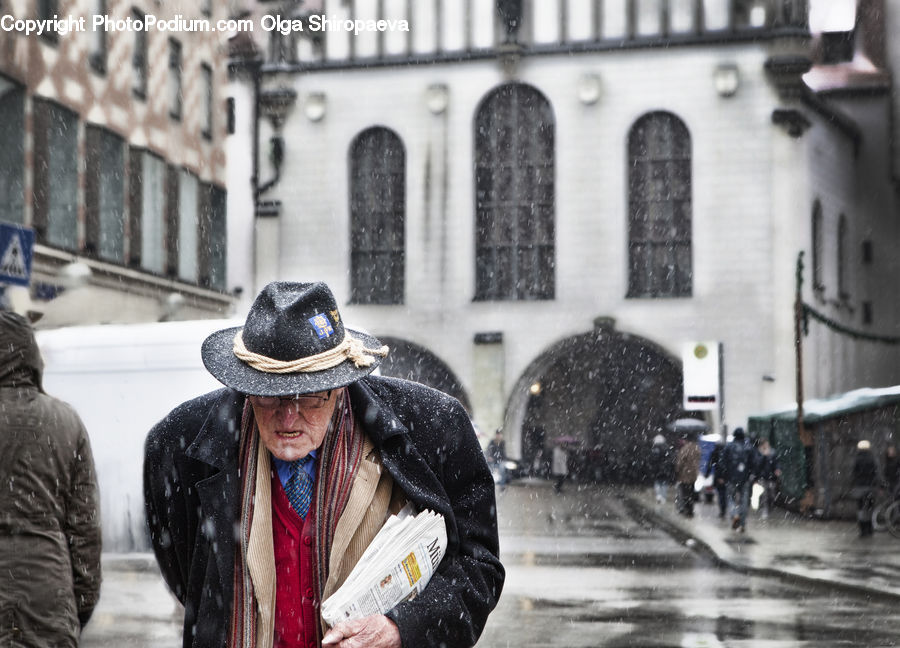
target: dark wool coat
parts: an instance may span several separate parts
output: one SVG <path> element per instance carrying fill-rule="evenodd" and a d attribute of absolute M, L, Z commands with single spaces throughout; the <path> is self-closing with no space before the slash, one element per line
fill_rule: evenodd
<path fill-rule="evenodd" d="M 751 474 L 755 474 L 755 450 L 746 439 L 739 440 L 735 439 L 727 444 L 723 451 L 721 463 L 724 469 L 723 475 L 727 484 L 741 485 L 745 484 L 750 480 Z M 719 477 L 718 471 L 716 477 Z"/>
<path fill-rule="evenodd" d="M 670 449 L 668 445 L 664 443 L 654 443 L 651 448 L 649 455 L 649 470 L 653 481 L 657 482 L 672 483 L 674 476 L 674 468 Z"/>
<path fill-rule="evenodd" d="M 896 456 L 886 456 L 884 463 L 884 479 L 888 486 L 891 493 L 894 493 L 900 483 L 900 458 Z"/>
<path fill-rule="evenodd" d="M 866 489 L 874 488 L 879 482 L 878 467 L 873 453 L 869 450 L 857 450 L 852 468 L 851 483 L 852 487 Z"/>
<path fill-rule="evenodd" d="M 70 406 L 42 392 L 41 386 L 42 363 L 31 327 L 25 319 L 7 312 L 0 313 L 0 646 L 46 646 L 75 648 L 81 629 L 88 621 L 99 598 L 101 578 L 101 533 L 97 481 L 88 437 L 80 418 Z"/>
<path fill-rule="evenodd" d="M 370 375 L 348 387 L 355 417 L 380 452 L 383 465 L 417 508 L 439 511 L 446 520 L 448 543 L 446 555 L 425 591 L 413 600 L 403 602 L 387 614 L 399 627 L 403 647 L 456 647 L 474 646 L 501 592 L 505 572 L 499 561 L 494 484 L 465 410 L 455 399 L 420 384 Z M 185 607 L 184 647 L 225 647 L 232 607 L 233 569 L 240 483 L 237 471 L 237 448 L 244 395 L 224 388 L 182 404 L 151 430 L 146 441 L 144 484 L 147 516 L 155 553 L 166 582 Z"/>

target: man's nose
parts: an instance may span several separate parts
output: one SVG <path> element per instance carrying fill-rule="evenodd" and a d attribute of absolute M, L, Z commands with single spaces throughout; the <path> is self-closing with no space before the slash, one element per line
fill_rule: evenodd
<path fill-rule="evenodd" d="M 297 420 L 301 418 L 300 409 L 296 403 L 290 401 L 286 401 L 281 405 L 279 413 L 283 425 L 287 427 L 291 426 L 297 422 Z"/>

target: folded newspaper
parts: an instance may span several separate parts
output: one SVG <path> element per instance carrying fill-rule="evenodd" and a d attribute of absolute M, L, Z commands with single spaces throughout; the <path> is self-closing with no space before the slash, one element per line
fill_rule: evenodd
<path fill-rule="evenodd" d="M 373 540 L 341 587 L 322 604 L 321 615 L 331 627 L 339 622 L 387 612 L 400 602 L 412 599 L 424 590 L 446 552 L 447 540 L 445 523 L 442 515 L 426 509 L 415 515 L 410 507 L 406 507 L 396 515 L 391 516 Z"/>

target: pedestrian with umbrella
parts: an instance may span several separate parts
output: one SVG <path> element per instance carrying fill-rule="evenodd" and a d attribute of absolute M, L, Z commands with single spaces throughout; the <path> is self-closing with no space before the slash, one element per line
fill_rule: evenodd
<path fill-rule="evenodd" d="M 675 467 L 676 480 L 678 484 L 678 490 L 676 494 L 676 507 L 679 513 L 687 517 L 693 517 L 694 493 L 694 486 L 699 473 L 701 453 L 696 437 L 692 432 L 687 437 L 681 440 L 679 449 L 676 454 Z"/>
<path fill-rule="evenodd" d="M 688 418 L 682 418 L 676 420 L 668 426 L 670 430 L 681 437 L 675 459 L 675 476 L 677 484 L 676 499 L 676 508 L 679 513 L 688 517 L 693 517 L 694 491 L 694 485 L 699 474 L 701 453 L 697 440 L 700 434 L 709 430 L 708 424 L 700 419 Z"/>

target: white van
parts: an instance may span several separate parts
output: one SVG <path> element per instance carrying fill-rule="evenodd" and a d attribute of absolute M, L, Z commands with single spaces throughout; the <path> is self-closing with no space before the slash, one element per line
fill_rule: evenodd
<path fill-rule="evenodd" d="M 214 331 L 233 326 L 242 326 L 243 322 L 222 319 L 159 323 L 73 327 L 35 332 L 45 363 L 43 385 L 46 392 L 71 404 L 82 418 L 90 436 L 100 487 L 104 551 L 119 552 L 146 551 L 150 549 L 144 523 L 142 483 L 143 446 L 148 430 L 173 408 L 184 401 L 222 386 L 203 367 L 200 352 L 202 341 Z"/>

